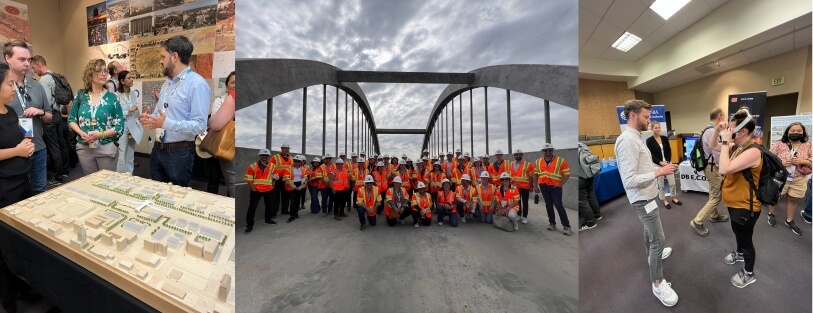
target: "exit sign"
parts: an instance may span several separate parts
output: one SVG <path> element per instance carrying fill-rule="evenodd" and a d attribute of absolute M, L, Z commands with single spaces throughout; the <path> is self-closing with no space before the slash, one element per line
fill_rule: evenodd
<path fill-rule="evenodd" d="M 779 77 L 781 78 L 776 78 L 772 80 L 772 86 L 775 86 L 780 85 L 784 83 L 784 77 Z"/>

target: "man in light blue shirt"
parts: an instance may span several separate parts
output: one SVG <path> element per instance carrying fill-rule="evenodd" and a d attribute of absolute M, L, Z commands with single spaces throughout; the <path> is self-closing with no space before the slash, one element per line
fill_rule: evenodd
<path fill-rule="evenodd" d="M 188 66 L 193 49 L 193 44 L 185 36 L 174 36 L 161 44 L 161 55 L 160 62 L 168 79 L 162 86 L 160 92 L 156 95 L 158 99 L 156 106 L 152 114 L 143 113 L 139 118 L 143 125 L 150 129 L 155 129 L 156 140 L 150 158 L 151 179 L 163 182 L 170 182 L 175 185 L 188 187 L 191 179 L 194 156 L 194 144 L 195 136 L 204 132 L 206 128 L 211 90 L 205 80 Z"/>

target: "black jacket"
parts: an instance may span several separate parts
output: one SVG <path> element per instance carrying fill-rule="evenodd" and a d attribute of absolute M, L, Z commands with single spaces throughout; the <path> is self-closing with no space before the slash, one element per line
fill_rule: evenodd
<path fill-rule="evenodd" d="M 671 149 L 668 138 L 662 135 L 660 136 L 663 147 L 663 156 L 665 157 L 665 161 L 661 156 L 661 149 L 655 139 L 654 135 L 646 140 L 646 145 L 649 150 L 651 154 L 653 163 L 657 165 L 664 161 L 670 162 L 671 158 Z"/>

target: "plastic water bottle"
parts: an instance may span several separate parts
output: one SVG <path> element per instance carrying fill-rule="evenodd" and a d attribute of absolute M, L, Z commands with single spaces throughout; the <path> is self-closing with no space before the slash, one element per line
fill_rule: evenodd
<path fill-rule="evenodd" d="M 615 167 L 616 166 L 617 166 L 616 160 L 615 158 L 611 158 L 611 166 Z"/>
<path fill-rule="evenodd" d="M 601 163 L 601 168 L 603 169 L 607 167 L 607 160 L 604 158 L 602 158 Z"/>

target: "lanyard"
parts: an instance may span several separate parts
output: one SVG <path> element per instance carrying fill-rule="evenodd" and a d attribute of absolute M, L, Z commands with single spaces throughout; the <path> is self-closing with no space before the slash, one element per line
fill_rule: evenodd
<path fill-rule="evenodd" d="M 170 92 L 167 87 L 167 92 L 165 92 L 163 97 L 164 101 L 164 108 L 168 108 L 169 104 L 169 99 L 170 98 L 174 95 L 179 87 L 184 81 L 186 77 L 191 71 L 191 67 L 187 67 L 179 76 L 179 82 L 176 84 L 171 92 Z M 169 97 L 168 99 L 167 94 L 168 93 L 169 93 Z M 171 80 L 166 81 L 170 83 Z"/>
<path fill-rule="evenodd" d="M 15 93 L 16 93 L 23 111 L 27 110 L 26 109 L 25 101 L 24 100 L 23 95 L 20 91 L 21 89 L 15 80 L 14 84 L 17 89 Z M 23 85 L 23 92 L 25 92 L 26 78 L 24 78 Z"/>

